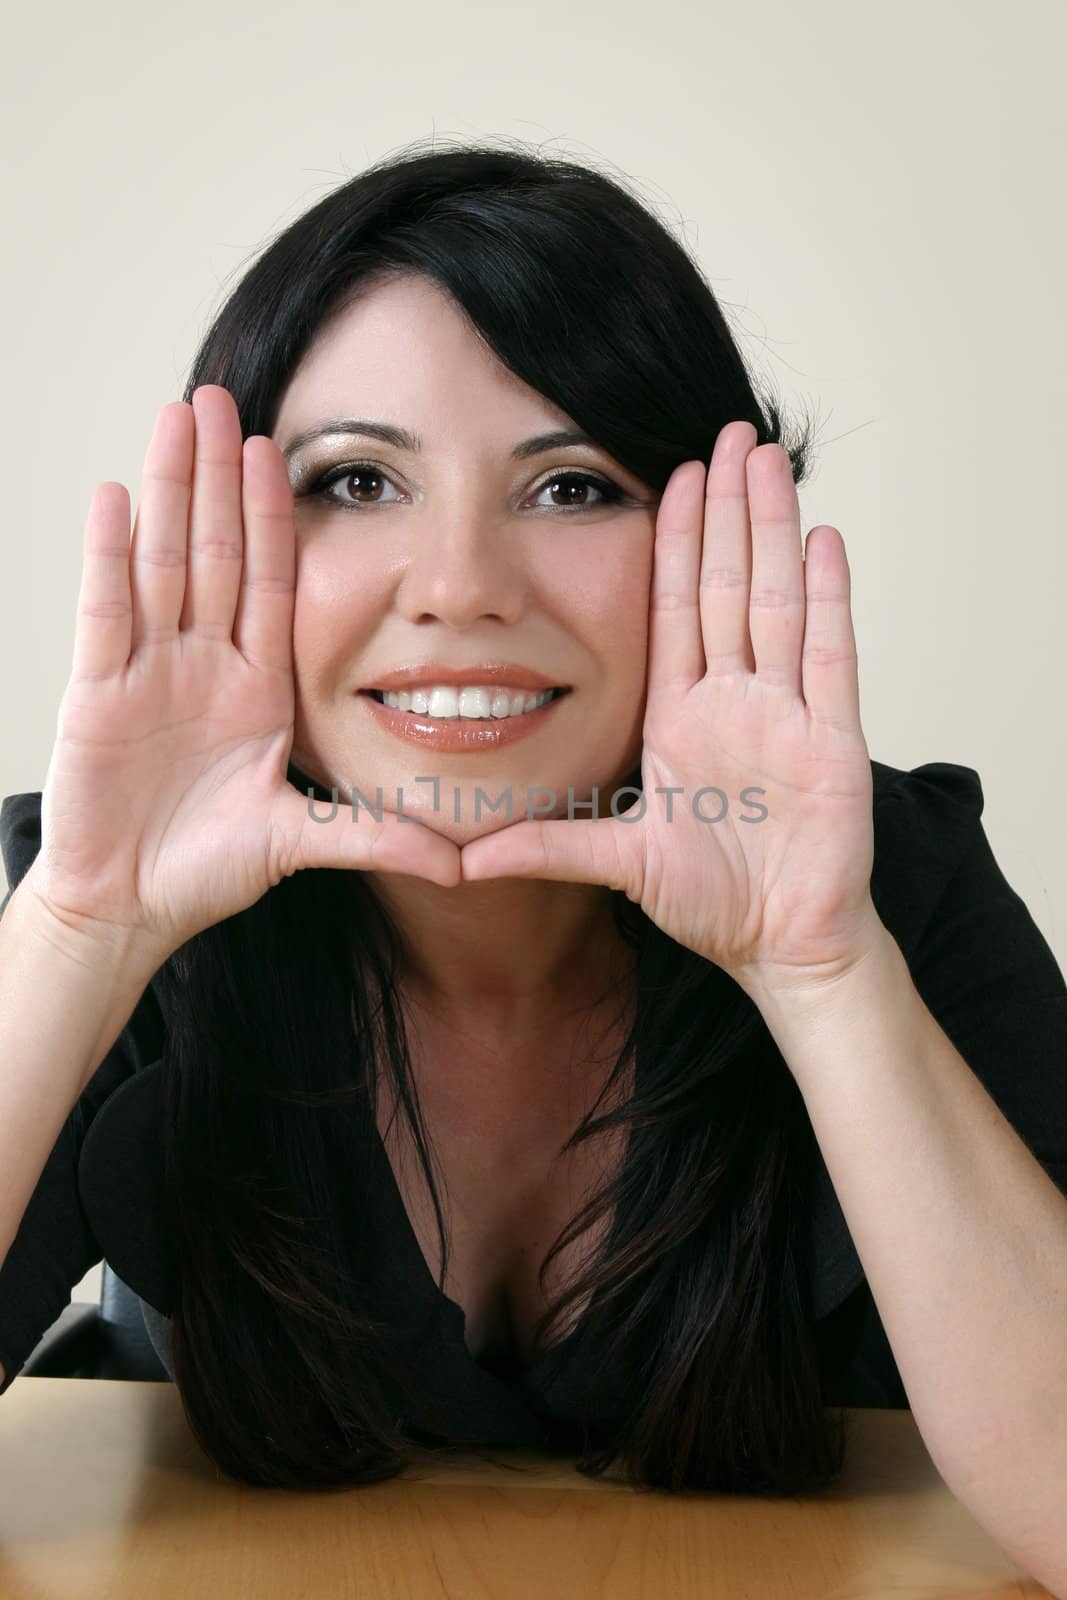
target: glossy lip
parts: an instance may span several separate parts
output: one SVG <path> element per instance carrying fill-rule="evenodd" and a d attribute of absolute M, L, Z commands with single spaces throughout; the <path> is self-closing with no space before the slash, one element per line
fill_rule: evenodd
<path fill-rule="evenodd" d="M 447 753 L 457 753 L 492 750 L 529 736 L 538 730 L 568 696 L 565 691 L 534 711 L 502 719 L 461 718 L 432 720 L 422 714 L 388 707 L 376 700 L 370 690 L 360 690 L 357 698 L 367 705 L 371 713 L 386 730 L 421 748 Z"/>
<path fill-rule="evenodd" d="M 455 667 L 442 662 L 414 664 L 392 670 L 362 687 L 361 693 L 371 689 L 389 692 L 432 685 L 464 687 L 479 686 L 521 689 L 534 692 L 546 689 L 566 687 L 534 670 L 510 662 L 487 662 L 467 667 Z"/>

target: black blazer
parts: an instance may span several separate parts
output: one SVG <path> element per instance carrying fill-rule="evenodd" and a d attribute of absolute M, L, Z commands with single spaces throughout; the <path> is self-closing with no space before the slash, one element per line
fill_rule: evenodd
<path fill-rule="evenodd" d="M 908 772 L 873 761 L 875 856 L 871 890 L 878 913 L 901 947 L 915 983 L 929 1009 L 1053 1181 L 1067 1195 L 1067 986 L 1046 941 L 995 860 L 981 822 L 984 798 L 977 771 L 949 763 L 929 763 Z M 146 1304 L 153 1338 L 166 1364 L 165 1322 L 173 1304 L 174 1267 L 163 1221 L 158 1097 L 165 1030 L 160 1004 L 150 983 L 124 1031 L 84 1091 L 56 1143 L 0 1273 L 0 1359 L 6 1372 L 3 1394 L 88 1269 L 103 1258 Z M 429 1432 L 460 1441 L 539 1448 L 558 1442 L 588 1398 L 594 1356 L 602 1349 L 591 1310 L 559 1348 L 523 1372 L 501 1370 L 467 1351 L 462 1308 L 440 1291 L 422 1255 L 380 1139 L 371 1158 L 376 1230 L 393 1265 L 392 1293 L 382 1297 L 399 1339 L 418 1350 L 421 1370 L 434 1373 L 432 1412 L 412 1419 Z M 811 1303 L 828 1405 L 907 1406 L 907 1397 L 839 1203 L 820 1154 L 808 1227 Z M 0 807 L 0 848 L 12 891 L 40 849 L 40 791 L 7 796 Z M 633 1382 L 628 1372 L 608 1370 L 597 1379 L 595 1409 L 614 1416 Z"/>

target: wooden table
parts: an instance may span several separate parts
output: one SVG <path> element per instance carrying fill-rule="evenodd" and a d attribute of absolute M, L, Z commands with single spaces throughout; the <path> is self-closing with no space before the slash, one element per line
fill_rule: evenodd
<path fill-rule="evenodd" d="M 642 1595 L 659 1600 L 959 1600 L 1049 1596 L 987 1537 L 938 1477 L 909 1412 L 851 1411 L 852 1441 L 844 1476 L 829 1492 L 794 1502 L 711 1494 L 646 1494 L 580 1477 L 568 1463 L 512 1453 L 538 1470 L 520 1486 L 500 1469 L 472 1460 L 462 1477 L 426 1472 L 330 1494 L 254 1489 L 226 1483 L 192 1438 L 172 1384 L 22 1377 L 0 1399 L 0 1600 L 194 1600 L 420 1600 L 430 1596 L 461 1600 L 625 1600 Z"/>

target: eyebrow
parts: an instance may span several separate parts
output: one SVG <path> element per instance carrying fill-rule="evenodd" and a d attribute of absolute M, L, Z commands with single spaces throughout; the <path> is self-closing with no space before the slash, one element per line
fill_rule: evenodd
<path fill-rule="evenodd" d="M 339 418 L 327 420 L 297 434 L 282 451 L 287 461 L 304 446 L 325 435 L 363 435 L 378 439 L 395 447 L 413 453 L 421 452 L 423 442 L 421 436 L 395 425 L 366 419 Z M 569 446 L 586 446 L 600 448 L 591 437 L 577 430 L 562 429 L 534 436 L 516 445 L 511 453 L 512 459 L 522 460 L 541 453 Z"/>

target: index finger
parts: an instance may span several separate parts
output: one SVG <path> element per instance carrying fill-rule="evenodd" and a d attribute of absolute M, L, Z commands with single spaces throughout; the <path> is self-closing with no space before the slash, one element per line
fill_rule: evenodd
<path fill-rule="evenodd" d="M 233 633 L 235 646 L 252 662 L 277 670 L 292 670 L 292 636 L 296 569 L 294 512 L 292 491 L 284 461 L 276 443 L 265 435 L 250 435 L 243 447 L 242 496 L 245 537 L 243 574 Z"/>

